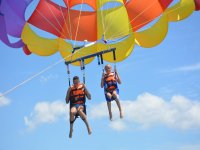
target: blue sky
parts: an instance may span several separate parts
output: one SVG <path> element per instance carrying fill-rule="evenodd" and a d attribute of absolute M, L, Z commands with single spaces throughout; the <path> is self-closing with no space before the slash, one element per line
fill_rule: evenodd
<path fill-rule="evenodd" d="M 177 23 L 170 23 L 167 37 L 161 44 L 153 48 L 147 49 L 136 46 L 131 56 L 124 61 L 117 64 L 118 70 L 123 83 L 120 87 L 120 96 L 122 103 L 125 116 L 124 120 L 119 120 L 117 110 L 113 102 L 114 122 L 109 122 L 103 92 L 104 91 L 100 88 L 101 66 L 97 66 L 97 61 L 94 61 L 90 64 L 86 66 L 86 83 L 88 88 L 92 95 L 92 101 L 87 101 L 89 121 L 93 130 L 93 134 L 88 136 L 83 122 L 79 119 L 75 122 L 73 140 L 68 139 L 69 124 L 68 121 L 68 106 L 64 102 L 65 94 L 68 87 L 67 77 L 65 65 L 61 63 L 5 96 L 0 99 L 0 150 L 10 150 L 14 149 L 27 150 L 46 149 L 51 150 L 58 149 L 62 150 L 67 149 L 93 149 L 100 150 L 104 149 L 129 150 L 170 150 L 199 150 L 200 148 L 200 87 L 200 50 L 199 46 L 200 36 L 199 28 L 200 24 L 200 16 L 199 12 L 194 12 L 190 17 Z M 0 92 L 2 93 L 7 90 L 23 81 L 48 66 L 61 59 L 61 57 L 59 53 L 49 57 L 42 57 L 34 55 L 27 56 L 23 54 L 22 49 L 12 49 L 0 42 L 0 66 L 1 70 L 0 74 Z M 77 75 L 82 76 L 78 67 L 71 67 L 72 76 Z"/>

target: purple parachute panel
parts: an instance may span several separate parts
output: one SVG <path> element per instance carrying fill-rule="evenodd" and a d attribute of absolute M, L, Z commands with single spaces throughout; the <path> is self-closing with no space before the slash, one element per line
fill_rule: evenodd
<path fill-rule="evenodd" d="M 10 35 L 17 38 L 21 38 L 21 33 L 23 29 L 25 23 L 26 23 L 24 15 L 25 11 L 25 10 L 27 7 L 32 1 L 33 0 L 0 0 L 0 27 L 1 25 L 0 32 L 0 39 L 7 45 L 15 48 L 24 46 L 23 42 L 20 39 L 19 41 L 15 43 L 11 43 L 8 38 L 8 35 Z"/>

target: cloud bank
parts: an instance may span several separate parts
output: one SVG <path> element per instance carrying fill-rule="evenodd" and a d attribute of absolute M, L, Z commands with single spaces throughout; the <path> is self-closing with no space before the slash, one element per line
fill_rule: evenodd
<path fill-rule="evenodd" d="M 117 119 L 115 123 L 111 123 L 110 127 L 116 130 L 121 130 L 130 128 L 135 127 L 145 129 L 150 128 L 156 125 L 163 125 L 167 127 L 176 129 L 185 130 L 196 128 L 200 128 L 200 101 L 195 101 L 188 99 L 184 96 L 178 95 L 173 96 L 170 100 L 165 100 L 158 96 L 148 93 L 143 93 L 136 98 L 136 100 L 130 101 L 122 101 L 123 108 L 125 117 L 122 121 Z M 91 109 L 91 116 L 93 119 L 97 119 L 101 118 L 108 117 L 106 103 L 101 103 Z M 115 104 L 113 102 L 113 115 L 118 118 L 119 114 Z"/>
<path fill-rule="evenodd" d="M 161 97 L 154 95 L 150 93 L 143 93 L 134 100 L 121 101 L 122 103 L 122 107 L 124 111 L 124 119 L 119 119 L 119 113 L 115 103 L 112 104 L 112 108 L 114 119 L 114 121 L 110 122 L 109 127 L 114 130 L 121 131 L 129 129 L 148 129 L 158 125 L 164 126 L 168 128 L 172 128 L 182 130 L 187 130 L 200 128 L 200 102 L 192 100 L 180 95 L 176 95 L 172 96 L 170 100 L 166 100 Z M 66 117 L 68 114 L 68 106 L 66 106 L 64 102 L 59 101 L 51 102 L 45 102 L 37 103 L 34 108 L 32 112 L 28 117 L 24 117 L 26 125 L 30 128 L 34 128 L 41 124 L 50 123 L 56 122 L 58 119 Z M 98 119 L 108 119 L 108 112 L 106 103 L 104 102 L 88 107 L 88 115 L 89 119 L 93 119 L 98 121 Z"/>
<path fill-rule="evenodd" d="M 67 115 L 68 110 L 67 112 L 68 107 L 66 107 L 65 103 L 64 103 L 60 101 L 56 101 L 52 102 L 40 102 L 35 105 L 34 109 L 31 114 L 27 117 L 27 116 L 24 117 L 25 125 L 28 126 L 29 129 L 33 129 L 37 127 L 42 124 L 50 123 L 54 123 L 55 122 L 59 119 L 62 118 Z"/>

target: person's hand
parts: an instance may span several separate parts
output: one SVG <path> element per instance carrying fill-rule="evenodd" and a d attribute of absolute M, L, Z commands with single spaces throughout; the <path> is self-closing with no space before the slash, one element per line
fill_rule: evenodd
<path fill-rule="evenodd" d="M 88 99 L 91 100 L 91 95 L 88 95 Z"/>
<path fill-rule="evenodd" d="M 83 82 L 83 88 L 86 88 L 85 84 Z"/>
<path fill-rule="evenodd" d="M 105 75 L 103 71 L 102 76 L 103 79 Z"/>
<path fill-rule="evenodd" d="M 117 75 L 118 74 L 117 71 L 116 67 L 115 66 L 114 71 Z"/>

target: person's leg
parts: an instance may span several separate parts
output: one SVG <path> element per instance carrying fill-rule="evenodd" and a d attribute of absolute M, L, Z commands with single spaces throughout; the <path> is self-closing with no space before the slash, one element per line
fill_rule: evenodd
<path fill-rule="evenodd" d="M 106 93 L 107 98 L 110 100 L 110 101 L 107 101 L 107 105 L 109 114 L 109 118 L 111 122 L 112 120 L 112 116 L 111 105 L 111 100 L 112 96 L 111 93 L 107 92 L 109 93 Z"/>
<path fill-rule="evenodd" d="M 115 100 L 119 110 L 120 114 L 120 117 L 122 120 L 123 116 L 121 105 L 119 100 L 118 95 L 116 91 L 117 90 L 113 91 L 113 94 L 112 95 Z"/>
<path fill-rule="evenodd" d="M 70 110 L 70 127 L 69 138 L 72 138 L 73 129 L 73 125 L 76 113 L 77 113 L 76 107 L 72 107 Z"/>
<path fill-rule="evenodd" d="M 84 106 L 79 106 L 78 110 L 78 114 L 79 114 L 81 118 L 84 122 L 87 128 L 89 136 L 92 132 L 92 131 L 89 125 L 86 114 L 84 112 L 84 108 L 85 110 Z"/>

